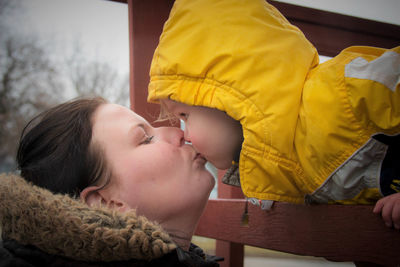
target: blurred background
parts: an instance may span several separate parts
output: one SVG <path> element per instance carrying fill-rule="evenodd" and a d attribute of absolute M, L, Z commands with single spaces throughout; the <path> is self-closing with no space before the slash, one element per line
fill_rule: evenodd
<path fill-rule="evenodd" d="M 101 95 L 113 102 L 129 106 L 129 45 L 127 5 L 110 1 L 98 0 L 71 0 L 67 1 L 55 0 L 0 0 L 0 137 L 0 172 L 6 172 L 15 170 L 15 151 L 22 128 L 34 115 L 56 104 L 78 96 Z"/>

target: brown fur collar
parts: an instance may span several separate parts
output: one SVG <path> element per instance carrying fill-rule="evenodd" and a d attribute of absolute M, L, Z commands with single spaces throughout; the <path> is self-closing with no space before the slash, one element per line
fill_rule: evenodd
<path fill-rule="evenodd" d="M 14 239 L 20 243 L 33 245 L 48 253 L 64 256 L 78 260 L 91 261 L 109 261 L 135 259 L 151 259 L 159 257 L 168 253 L 175 249 L 176 247 L 169 235 L 157 224 L 151 222 L 144 217 L 136 215 L 134 211 L 122 213 L 105 208 L 91 208 L 79 200 L 65 195 L 53 194 L 49 191 L 26 182 L 22 177 L 11 174 L 0 174 L 0 217 L 3 239 Z"/>

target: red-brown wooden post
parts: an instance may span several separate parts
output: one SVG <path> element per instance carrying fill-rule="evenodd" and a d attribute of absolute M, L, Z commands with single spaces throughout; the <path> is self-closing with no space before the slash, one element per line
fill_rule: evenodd
<path fill-rule="evenodd" d="M 220 267 L 243 267 L 244 261 L 244 245 L 239 243 L 223 241 L 221 240 L 216 240 L 216 255 L 224 257 L 224 261 L 220 263 Z M 240 199 L 244 197 L 242 192 L 240 188 L 223 184 L 221 180 L 225 172 L 219 170 L 218 175 L 218 198 L 225 198 L 232 199 L 232 198 L 236 199 L 240 198 Z M 219 217 L 214 220 L 223 220 L 224 218 Z"/>
<path fill-rule="evenodd" d="M 147 103 L 147 89 L 149 81 L 149 73 L 152 57 L 162 31 L 163 24 L 167 19 L 173 3 L 173 0 L 154 0 L 150 1 L 136 0 L 128 0 L 130 59 L 130 108 L 152 123 L 157 117 L 159 110 L 159 106 Z"/>

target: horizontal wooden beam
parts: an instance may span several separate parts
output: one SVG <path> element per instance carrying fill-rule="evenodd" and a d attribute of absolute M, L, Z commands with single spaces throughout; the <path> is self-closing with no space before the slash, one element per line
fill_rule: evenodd
<path fill-rule="evenodd" d="M 290 22 L 300 28 L 317 49 L 321 55 L 331 56 L 335 56 L 342 50 L 350 46 L 359 45 L 373 46 L 387 48 L 391 48 L 400 45 L 400 26 L 392 24 L 346 15 L 290 4 L 270 0 L 268 2 L 275 6 Z M 156 1 L 145 1 L 147 6 L 153 6 L 158 5 Z M 110 0 L 122 3 L 128 3 L 128 0 Z"/>
<path fill-rule="evenodd" d="M 126 4 L 128 3 L 128 0 L 107 0 L 109 1 L 121 3 Z"/>
<path fill-rule="evenodd" d="M 322 205 L 308 206 L 276 202 L 270 211 L 263 211 L 258 207 L 249 204 L 249 227 L 241 226 L 241 218 L 244 210 L 245 200 L 241 199 L 218 199 L 209 201 L 196 231 L 196 235 L 237 243 L 302 255 L 321 257 L 334 261 L 370 262 L 388 266 L 400 264 L 400 232 L 396 230 L 387 228 L 380 217 L 372 212 L 373 206 L 331 205 Z"/>
<path fill-rule="evenodd" d="M 268 1 L 273 5 L 293 24 L 300 28 L 308 39 L 312 42 L 321 55 L 334 56 L 347 47 L 356 45 L 371 46 L 390 48 L 400 45 L 400 26 L 351 16 L 311 8 L 273 1 Z"/>

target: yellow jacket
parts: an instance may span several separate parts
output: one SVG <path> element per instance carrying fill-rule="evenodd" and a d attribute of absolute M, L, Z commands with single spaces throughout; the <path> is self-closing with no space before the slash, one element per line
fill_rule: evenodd
<path fill-rule="evenodd" d="M 374 133 L 396 134 L 400 132 L 400 93 L 398 81 L 391 88 L 380 81 L 372 81 L 362 76 L 365 71 L 357 71 L 357 66 L 366 65 L 381 56 L 387 50 L 367 47 L 353 47 L 345 50 L 337 57 L 318 66 L 318 52 L 299 29 L 292 25 L 272 6 L 264 0 L 177 0 L 165 25 L 151 65 L 148 101 L 153 102 L 167 98 L 191 105 L 205 106 L 222 110 L 242 124 L 244 138 L 239 163 L 241 188 L 247 197 L 258 199 L 302 203 L 306 196 L 311 196 L 325 185 L 348 159 L 355 155 L 371 138 Z M 399 69 L 399 46 L 389 53 L 390 58 L 394 58 L 393 68 Z M 319 199 L 318 193 L 311 201 L 326 202 L 333 199 Z M 356 186 L 356 192 L 350 198 L 364 190 Z M 392 86 L 396 75 L 387 79 Z M 336 201 L 343 198 L 334 196 Z M 346 192 L 345 199 L 349 198 Z"/>

